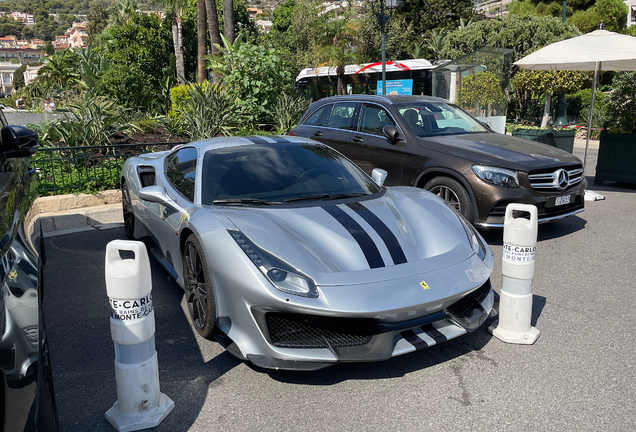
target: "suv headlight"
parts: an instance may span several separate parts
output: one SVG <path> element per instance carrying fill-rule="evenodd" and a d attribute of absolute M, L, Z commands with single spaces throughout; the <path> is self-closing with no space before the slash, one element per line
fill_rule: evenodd
<path fill-rule="evenodd" d="M 520 187 L 518 175 L 517 171 L 510 170 L 502 168 L 478 165 L 473 165 L 472 169 L 476 176 L 485 182 L 505 187 L 514 188 Z"/>
<path fill-rule="evenodd" d="M 318 293 L 314 281 L 308 276 L 304 274 L 298 269 L 283 261 L 266 251 L 256 245 L 244 235 L 241 231 L 235 230 L 228 230 L 229 233 L 245 253 L 255 265 L 272 284 L 277 289 L 286 293 L 307 297 L 318 298 Z"/>

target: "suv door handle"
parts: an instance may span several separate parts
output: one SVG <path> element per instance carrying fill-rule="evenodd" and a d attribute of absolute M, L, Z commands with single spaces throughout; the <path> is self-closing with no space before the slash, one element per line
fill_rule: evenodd
<path fill-rule="evenodd" d="M 322 132 L 318 131 L 315 131 L 313 135 L 316 136 L 321 136 L 323 135 Z"/>
<path fill-rule="evenodd" d="M 352 138 L 352 141 L 357 143 L 362 142 L 363 142 L 363 138 L 359 136 L 356 136 Z"/>

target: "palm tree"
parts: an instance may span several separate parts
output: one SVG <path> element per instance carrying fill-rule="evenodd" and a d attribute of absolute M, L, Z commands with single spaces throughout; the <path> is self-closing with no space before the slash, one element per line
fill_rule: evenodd
<path fill-rule="evenodd" d="M 67 50 L 59 54 L 54 55 L 48 58 L 48 60 L 38 73 L 38 78 L 48 82 L 52 82 L 58 84 L 63 89 L 72 78 L 72 73 L 74 69 L 71 58 L 71 52 Z"/>
<path fill-rule="evenodd" d="M 181 84 L 185 84 L 185 70 L 183 52 L 182 24 L 183 18 L 183 13 L 188 4 L 188 0 L 161 0 L 171 18 L 172 24 L 173 41 L 176 61 L 176 66 L 177 76 Z"/>
<path fill-rule="evenodd" d="M 133 1 L 129 0 L 122 0 L 117 3 L 113 5 L 110 11 L 109 25 L 114 26 L 122 26 L 128 23 L 133 15 L 134 15 L 139 8 L 137 4 Z"/>
<path fill-rule="evenodd" d="M 207 45 L 206 22 L 206 11 L 205 0 L 197 0 L 197 45 L 198 49 L 197 56 L 197 76 L 199 84 L 207 78 L 207 72 L 204 67 L 205 65 L 205 61 L 203 57 L 207 54 Z"/>
<path fill-rule="evenodd" d="M 427 45 L 430 53 L 432 53 L 436 60 L 441 60 L 440 55 L 445 42 L 446 38 L 448 34 L 446 30 L 443 28 L 438 31 L 432 30 L 430 38 Z"/>
<path fill-rule="evenodd" d="M 318 46 L 315 53 L 318 59 L 330 68 L 335 67 L 338 79 L 337 86 L 338 95 L 344 95 L 346 92 L 343 79 L 345 75 L 345 65 L 356 62 L 360 56 L 358 50 L 362 43 L 358 36 L 361 34 L 361 26 L 359 22 L 351 18 L 349 14 L 336 15 L 335 13 L 329 16 L 323 15 L 325 18 L 322 34 L 318 37 Z"/>
<path fill-rule="evenodd" d="M 208 24 L 211 43 L 211 47 L 210 54 L 215 55 L 218 51 L 214 44 L 220 45 L 222 43 L 220 35 L 218 16 L 216 2 L 215 0 L 205 0 L 205 4 L 207 13 Z"/>
<path fill-rule="evenodd" d="M 223 11 L 224 33 L 225 37 L 229 40 L 230 43 L 233 43 L 235 39 L 235 25 L 233 5 L 233 0 L 223 0 Z"/>

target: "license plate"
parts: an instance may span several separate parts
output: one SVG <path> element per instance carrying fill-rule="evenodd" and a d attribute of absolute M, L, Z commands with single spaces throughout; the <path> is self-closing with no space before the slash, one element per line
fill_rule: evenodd
<path fill-rule="evenodd" d="M 567 196 L 562 196 L 556 197 L 555 202 L 555 206 L 563 205 L 565 204 L 569 204 L 570 202 L 570 195 L 565 195 Z"/>

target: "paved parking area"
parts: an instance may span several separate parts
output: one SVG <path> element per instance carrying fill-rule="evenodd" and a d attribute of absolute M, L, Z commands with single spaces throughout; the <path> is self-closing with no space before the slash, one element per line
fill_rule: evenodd
<path fill-rule="evenodd" d="M 508 345 L 489 335 L 484 326 L 476 332 L 435 347 L 378 363 L 340 365 L 316 372 L 280 372 L 260 370 L 232 357 L 217 344 L 198 338 L 191 329 L 184 309 L 183 292 L 152 257 L 153 295 L 157 323 L 156 338 L 162 390 L 175 401 L 176 407 L 156 431 L 243 431 L 247 430 L 364 431 L 401 430 L 470 431 L 627 431 L 636 429 L 636 293 L 634 283 L 636 276 L 636 189 L 599 188 L 608 200 L 588 203 L 584 214 L 540 226 L 534 289 L 534 324 L 543 334 L 534 346 Z M 125 238 L 123 228 L 59 235 L 46 240 L 48 262 L 45 269 L 46 288 L 44 303 L 62 431 L 112 431 L 103 415 L 116 399 L 113 361 L 114 355 L 109 326 L 109 309 L 104 280 L 104 251 L 109 240 Z M 492 231 L 485 236 L 496 256 L 493 285 L 500 290 L 501 231 Z"/>

